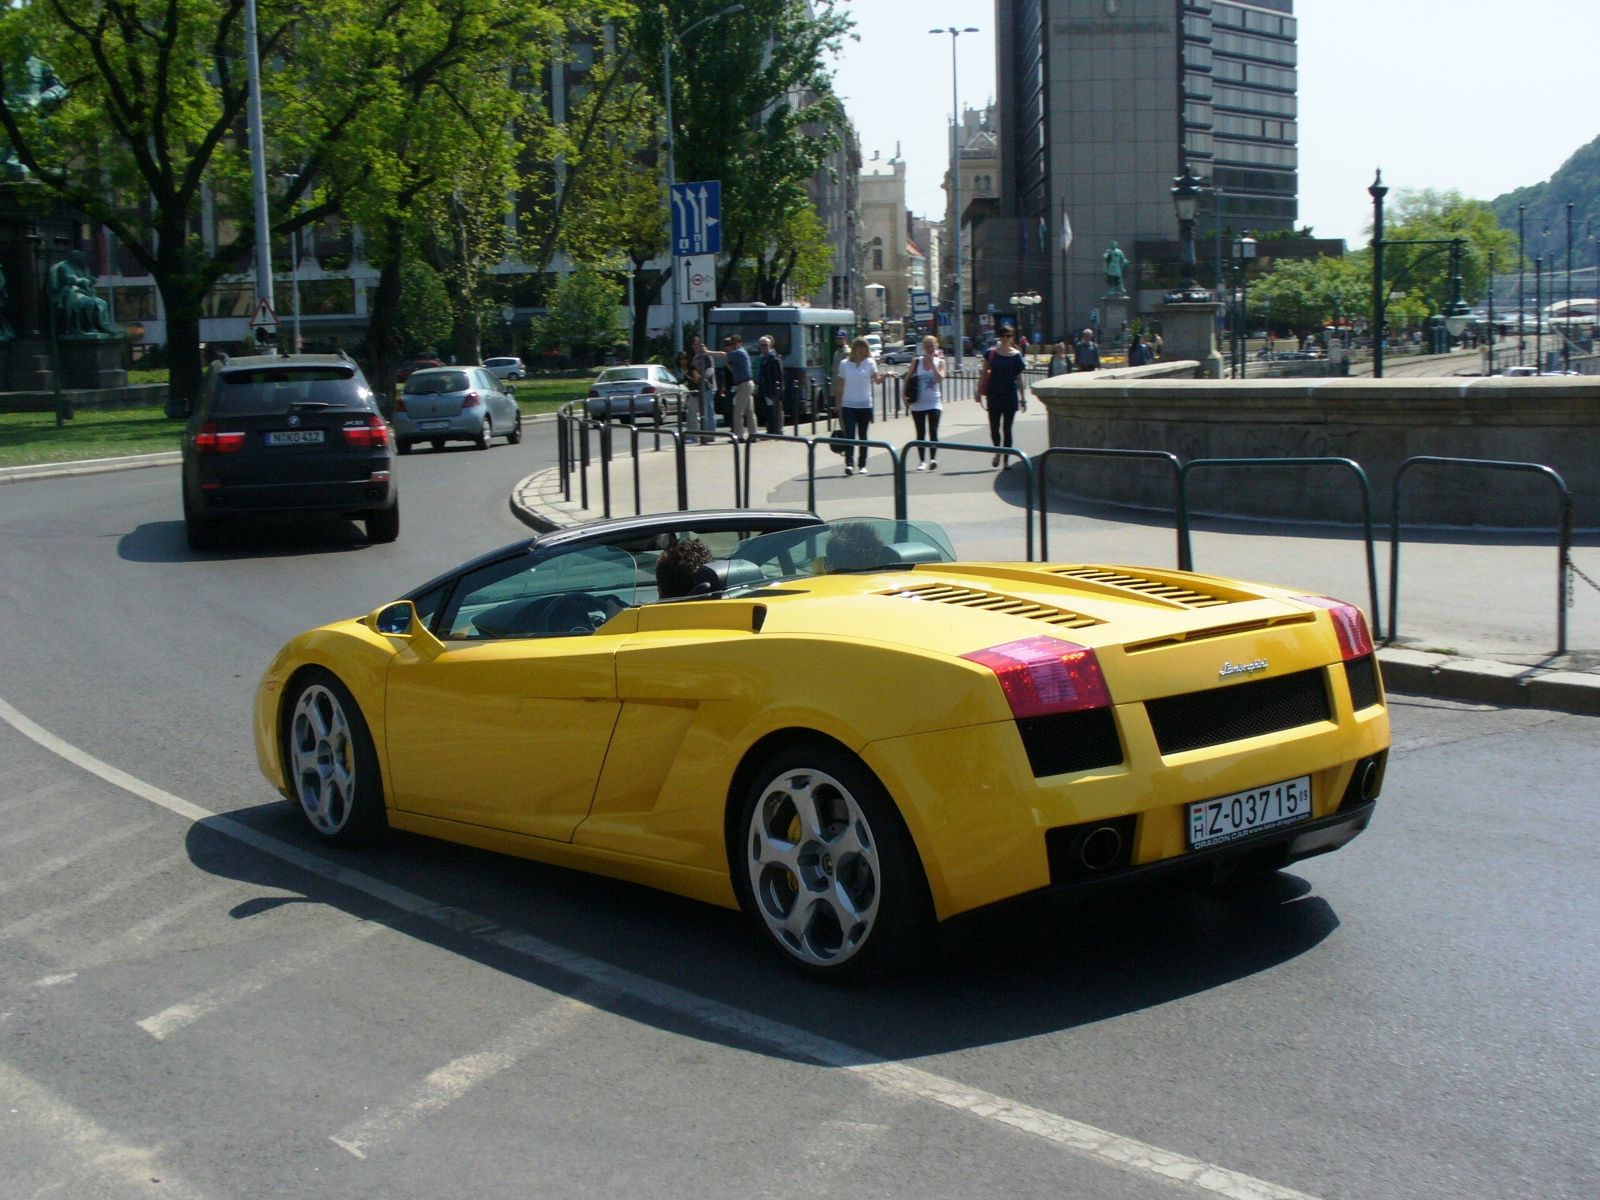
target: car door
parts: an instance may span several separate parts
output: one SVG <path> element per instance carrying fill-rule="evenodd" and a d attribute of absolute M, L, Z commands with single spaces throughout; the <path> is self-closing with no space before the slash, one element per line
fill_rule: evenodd
<path fill-rule="evenodd" d="M 434 621 L 438 643 L 407 645 L 388 668 L 385 727 L 391 803 L 407 812 L 566 842 L 588 812 L 619 711 L 613 656 L 625 635 L 595 630 L 632 603 L 639 574 L 633 556 L 610 548 L 590 547 L 540 560 L 525 557 L 490 564 L 464 577 Z"/>

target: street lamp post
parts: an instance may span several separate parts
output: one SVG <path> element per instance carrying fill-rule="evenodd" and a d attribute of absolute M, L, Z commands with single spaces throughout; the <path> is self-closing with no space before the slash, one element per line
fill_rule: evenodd
<path fill-rule="evenodd" d="M 1367 189 L 1373 201 L 1374 217 L 1372 244 L 1373 272 L 1373 324 L 1372 329 L 1374 378 L 1382 378 L 1384 374 L 1384 355 L 1386 343 L 1386 304 L 1387 294 L 1384 283 L 1384 260 L 1383 200 L 1389 190 L 1381 182 L 1381 170 L 1377 170 L 1373 184 Z"/>
<path fill-rule="evenodd" d="M 1524 250 L 1525 226 L 1525 205 L 1518 205 L 1518 290 L 1517 294 L 1518 314 L 1518 334 L 1517 365 L 1523 365 L 1525 358 L 1525 270 L 1526 262 Z"/>
<path fill-rule="evenodd" d="M 957 80 L 957 40 L 962 33 L 978 33 L 977 27 L 949 27 L 940 29 L 929 29 L 930 34 L 948 34 L 951 38 L 952 84 L 952 152 L 951 161 L 953 217 L 952 225 L 954 277 L 954 316 L 955 324 L 953 342 L 954 365 L 957 372 L 962 368 L 964 324 L 963 282 L 961 231 L 963 214 L 961 204 L 961 148 L 960 115 Z"/>
<path fill-rule="evenodd" d="M 672 189 L 676 183 L 675 154 L 675 135 L 672 94 L 672 48 L 675 41 L 683 41 L 698 28 L 712 21 L 743 11 L 744 3 L 735 3 L 692 23 L 675 36 L 663 20 L 663 89 L 664 111 L 667 134 L 667 183 L 665 196 L 669 227 L 670 220 Z M 674 349 L 677 355 L 683 352 L 683 331 L 681 322 L 677 254 L 669 238 L 669 273 Z"/>
<path fill-rule="evenodd" d="M 1183 282 L 1179 291 L 1166 295 L 1168 303 L 1207 303 L 1210 299 L 1209 293 L 1198 286 L 1195 278 L 1197 271 L 1194 233 L 1199 199 L 1203 181 L 1193 174 L 1191 167 L 1185 161 L 1182 175 L 1174 178 L 1171 190 L 1180 230 Z"/>
<path fill-rule="evenodd" d="M 1562 347 L 1563 351 L 1563 370 L 1570 373 L 1571 361 L 1572 313 L 1571 309 L 1572 289 L 1572 221 L 1574 204 L 1568 201 L 1566 208 L 1566 303 L 1563 309 L 1564 318 Z"/>
<path fill-rule="evenodd" d="M 1235 325 L 1235 347 L 1236 377 L 1246 378 L 1248 366 L 1247 344 L 1248 328 L 1248 264 L 1256 258 L 1257 240 L 1246 236 L 1233 241 L 1233 249 L 1237 280 L 1239 284 L 1239 303 Z"/>

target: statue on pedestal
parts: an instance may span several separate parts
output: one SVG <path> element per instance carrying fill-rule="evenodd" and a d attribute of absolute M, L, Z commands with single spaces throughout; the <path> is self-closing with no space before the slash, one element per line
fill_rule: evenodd
<path fill-rule="evenodd" d="M 1105 252 L 1103 258 L 1106 287 L 1105 298 L 1125 298 L 1127 295 L 1124 284 L 1124 274 L 1128 259 L 1115 240 Z"/>
<path fill-rule="evenodd" d="M 70 95 L 68 87 L 55 73 L 50 64 L 31 54 L 26 60 L 19 88 L 5 87 L 4 103 L 12 111 L 30 110 L 47 113 L 60 106 Z M 28 179 L 30 171 L 18 158 L 15 147 L 0 139 L 4 151 L 0 155 L 0 179 L 15 181 Z"/>
<path fill-rule="evenodd" d="M 56 331 L 59 336 L 96 339 L 121 337 L 121 332 L 112 324 L 108 305 L 96 292 L 93 278 L 86 273 L 82 252 L 73 251 L 51 267 L 49 274 L 50 301 L 54 317 Z"/>

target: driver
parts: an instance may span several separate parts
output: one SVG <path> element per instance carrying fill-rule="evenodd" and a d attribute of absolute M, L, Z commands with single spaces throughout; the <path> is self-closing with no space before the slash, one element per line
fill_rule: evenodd
<path fill-rule="evenodd" d="M 700 568 L 710 562 L 713 556 L 706 544 L 697 538 L 685 538 L 674 542 L 663 551 L 657 560 L 655 568 L 659 599 L 673 599 L 690 595 L 694 589 Z"/>

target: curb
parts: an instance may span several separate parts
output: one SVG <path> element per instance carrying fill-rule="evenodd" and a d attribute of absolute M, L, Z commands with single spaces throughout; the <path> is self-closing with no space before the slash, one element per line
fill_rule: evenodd
<path fill-rule="evenodd" d="M 31 480 L 86 475 L 180 464 L 182 452 L 170 451 L 151 454 L 55 463 L 46 463 L 0 469 L 0 484 L 26 482 Z"/>

